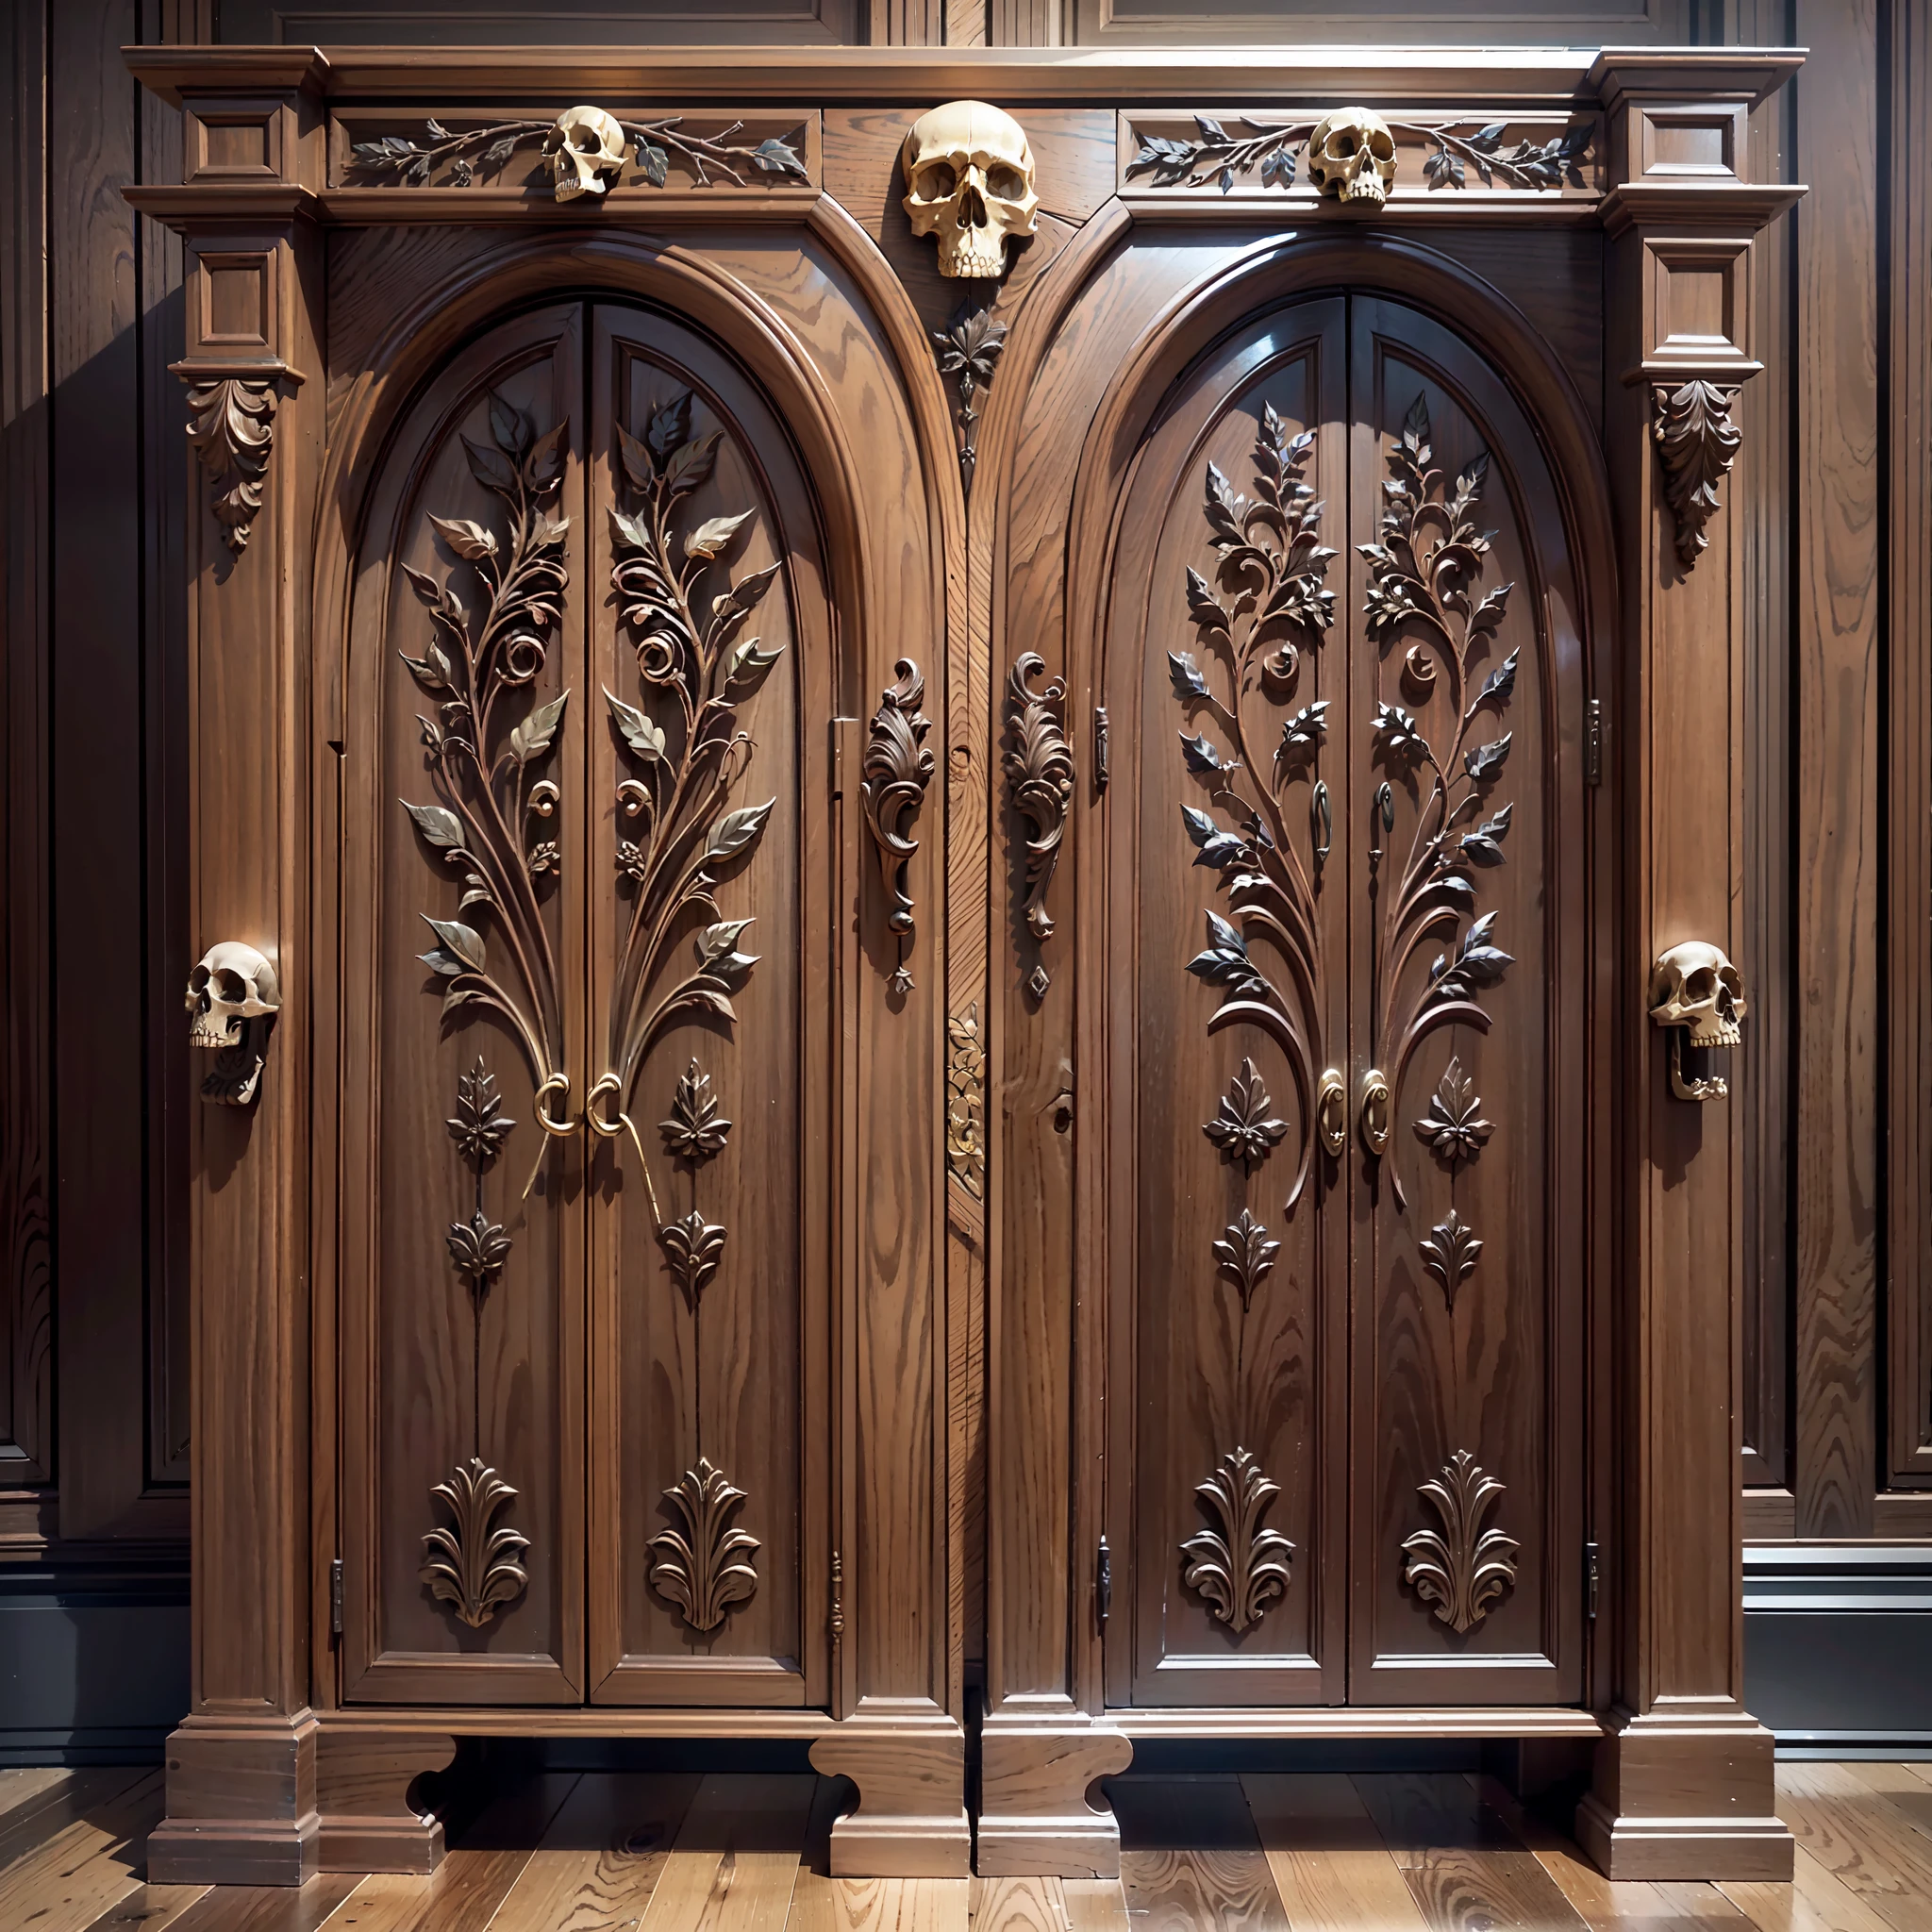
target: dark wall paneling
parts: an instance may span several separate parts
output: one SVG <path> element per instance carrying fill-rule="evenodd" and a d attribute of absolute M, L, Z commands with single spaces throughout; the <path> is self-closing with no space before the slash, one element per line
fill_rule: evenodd
<path fill-rule="evenodd" d="M 864 42 L 869 22 L 885 13 L 940 13 L 943 0 L 714 0 L 696 7 L 688 0 L 575 0 L 559 7 L 535 8 L 489 0 L 471 6 L 385 4 L 385 0 L 311 0 L 308 5 L 283 5 L 275 0 L 222 0 L 218 37 L 225 43 L 443 45 L 466 44 L 620 45 L 736 43 L 850 45 Z"/>
<path fill-rule="evenodd" d="M 1796 1469 L 1796 1535 L 1833 1541 L 1870 1534 L 1876 1466 L 1880 866 L 1878 862 L 1880 482 L 1877 275 L 1878 92 L 1876 0 L 1800 0 L 1795 27 L 1810 54 L 1795 83 L 1795 173 L 1812 188 L 1793 216 L 1802 269 L 1793 361 L 1798 383 L 1795 508 L 1797 536 L 1795 847 L 1797 1051 L 1795 1072 Z"/>
<path fill-rule="evenodd" d="M 1154 43 L 1249 45 L 1282 41 L 1334 44 L 1602 46 L 1732 39 L 1715 31 L 1698 32 L 1704 16 L 1718 10 L 1696 0 L 1490 0 L 1490 4 L 1446 7 L 1421 0 L 1387 0 L 1352 8 L 1334 0 L 1068 0 L 1075 44 L 1125 46 Z"/>
<path fill-rule="evenodd" d="M 0 25 L 0 82 L 8 113 L 7 192 L 0 198 L 0 481 L 6 506 L 0 548 L 0 620 L 4 626 L 4 717 L 0 717 L 0 863 L 6 896 L 0 914 L 0 1535 L 37 1532 L 42 1511 L 33 1492 L 54 1477 L 53 1290 L 48 1210 L 47 900 L 46 637 L 48 428 L 45 227 L 45 19 L 40 8 L 10 8 Z"/>
<path fill-rule="evenodd" d="M 1932 783 L 1928 783 L 1926 746 L 1932 743 L 1932 570 L 1926 539 L 1932 528 L 1932 447 L 1928 447 L 1928 411 L 1932 411 L 1932 24 L 1915 0 L 1894 0 L 1890 16 L 1890 154 L 1887 269 L 1890 297 L 1890 448 L 1889 599 L 1890 765 L 1888 837 L 1890 862 L 1888 1279 L 1888 1462 L 1894 1484 L 1932 1485 L 1932 946 L 1928 946 L 1928 911 L 1932 911 Z"/>

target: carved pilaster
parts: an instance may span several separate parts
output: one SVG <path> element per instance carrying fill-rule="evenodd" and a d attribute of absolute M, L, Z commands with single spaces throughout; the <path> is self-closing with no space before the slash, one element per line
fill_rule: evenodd
<path fill-rule="evenodd" d="M 1663 465 L 1665 495 L 1675 520 L 1677 555 L 1688 569 L 1707 547 L 1705 526 L 1720 507 L 1719 487 L 1730 470 L 1741 442 L 1741 431 L 1730 415 L 1741 385 L 1692 378 L 1680 384 L 1657 383 L 1652 386 L 1653 433 Z"/>

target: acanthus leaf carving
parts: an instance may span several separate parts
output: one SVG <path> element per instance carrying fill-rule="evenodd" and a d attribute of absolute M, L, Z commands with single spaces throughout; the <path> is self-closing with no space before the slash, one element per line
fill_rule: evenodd
<path fill-rule="evenodd" d="M 962 488 L 970 495 L 976 464 L 976 438 L 982 391 L 989 391 L 1008 336 L 1008 324 L 995 320 L 989 304 L 961 312 L 946 330 L 933 332 L 937 363 L 941 376 L 954 376 L 958 391 L 958 425 Z"/>
<path fill-rule="evenodd" d="M 1442 1530 L 1426 1529 L 1411 1534 L 1401 1546 L 1407 1556 L 1403 1577 L 1424 1602 L 1433 1606 L 1435 1616 L 1460 1635 L 1488 1614 L 1490 1607 L 1515 1582 L 1518 1542 L 1497 1528 L 1483 1529 L 1482 1523 L 1507 1486 L 1484 1473 L 1470 1451 L 1456 1451 L 1438 1476 L 1420 1485 L 1417 1492 L 1429 1502 L 1441 1521 Z"/>
<path fill-rule="evenodd" d="M 1219 1272 L 1238 1289 L 1244 1316 L 1260 1283 L 1272 1270 L 1282 1243 L 1269 1238 L 1268 1231 L 1244 1207 L 1224 1230 L 1224 1237 L 1213 1241 L 1212 1246 Z"/>
<path fill-rule="evenodd" d="M 718 1102 L 711 1092 L 711 1083 L 694 1057 L 675 1088 L 670 1118 L 659 1124 L 659 1131 L 672 1157 L 700 1163 L 716 1156 L 726 1145 L 733 1123 L 720 1114 Z"/>
<path fill-rule="evenodd" d="M 1453 1311 L 1458 1289 L 1474 1271 L 1484 1244 L 1460 1219 L 1453 1206 L 1441 1223 L 1436 1224 L 1428 1235 L 1418 1242 L 1425 1268 L 1442 1287 L 1448 1305 Z"/>
<path fill-rule="evenodd" d="M 905 961 L 915 939 L 914 902 L 907 884 L 909 863 L 920 848 L 907 833 L 908 823 L 919 811 L 935 769 L 934 753 L 924 743 L 931 724 L 919 708 L 924 697 L 924 680 L 914 660 L 901 658 L 895 664 L 895 683 L 886 690 L 871 721 L 863 760 L 860 793 L 863 815 L 878 850 L 882 881 L 893 904 L 887 924 L 898 942 L 898 964 L 891 983 L 895 994 L 910 992 L 913 982 Z"/>
<path fill-rule="evenodd" d="M 1704 528 L 1720 506 L 1720 486 L 1731 468 L 1741 442 L 1741 432 L 1730 413 L 1740 392 L 1740 386 L 1694 378 L 1680 384 L 1653 384 L 1653 433 L 1664 470 L 1666 497 L 1675 521 L 1677 556 L 1688 570 L 1708 544 Z"/>
<path fill-rule="evenodd" d="M 985 1054 L 981 1043 L 978 1007 L 974 1001 L 965 1013 L 948 1016 L 947 1104 L 947 1159 L 949 1170 L 974 1199 L 984 1198 L 983 1089 Z"/>
<path fill-rule="evenodd" d="M 451 1604 L 460 1623 L 479 1629 L 525 1591 L 529 1578 L 521 1561 L 529 1541 L 514 1528 L 491 1525 L 497 1512 L 515 1500 L 518 1492 L 475 1455 L 430 1492 L 451 1510 L 452 1525 L 434 1528 L 422 1539 L 426 1556 L 418 1574 L 436 1599 Z"/>
<path fill-rule="evenodd" d="M 1251 1059 L 1244 1057 L 1219 1106 L 1215 1119 L 1203 1124 L 1203 1132 L 1212 1143 L 1231 1158 L 1241 1161 L 1244 1172 L 1251 1174 L 1288 1132 L 1286 1122 L 1269 1117 L 1273 1102 Z"/>
<path fill-rule="evenodd" d="M 1074 783 L 1074 758 L 1064 729 L 1065 681 L 1055 677 L 1035 692 L 1031 681 L 1044 674 L 1047 665 L 1038 654 L 1027 650 L 1014 663 L 1008 681 L 1007 721 L 1009 743 L 1003 757 L 1003 770 L 1012 790 L 1012 804 L 1029 826 L 1024 844 L 1024 922 L 1037 942 L 1043 942 L 1055 931 L 1046 898 L 1058 863 Z M 1042 997 L 1050 982 L 1043 961 L 1037 963 L 1028 982 L 1036 999 Z"/>
<path fill-rule="evenodd" d="M 1215 1513 L 1222 1528 L 1201 1530 L 1179 1545 L 1184 1558 L 1183 1582 L 1205 1597 L 1214 1616 L 1239 1635 L 1257 1621 L 1271 1602 L 1287 1593 L 1294 1545 L 1280 1532 L 1261 1526 L 1260 1518 L 1279 1492 L 1278 1486 L 1264 1476 L 1252 1454 L 1240 1446 L 1223 1457 L 1215 1471 L 1194 1492 Z"/>
<path fill-rule="evenodd" d="M 1474 1091 L 1473 1080 L 1463 1073 L 1459 1058 L 1452 1056 L 1435 1094 L 1430 1097 L 1427 1113 L 1414 1123 L 1417 1135 L 1452 1167 L 1474 1158 L 1494 1131 L 1493 1124 L 1481 1115 L 1481 1101 Z"/>
<path fill-rule="evenodd" d="M 255 517 L 260 510 L 268 464 L 272 456 L 277 399 L 273 380 L 226 376 L 191 385 L 188 398 L 191 417 L 186 435 L 209 478 L 213 511 L 228 548 L 239 556 L 247 546 Z"/>
<path fill-rule="evenodd" d="M 1232 828 L 1212 811 L 1183 805 L 1183 825 L 1200 866 L 1216 874 L 1230 917 L 1206 909 L 1208 945 L 1186 969 L 1223 994 L 1208 1031 L 1235 1024 L 1254 1024 L 1277 1043 L 1288 1062 L 1300 1100 L 1300 1150 L 1285 1206 L 1292 1213 L 1312 1164 L 1315 1069 L 1321 1062 L 1325 978 L 1314 890 L 1327 844 L 1317 843 L 1319 812 L 1311 802 L 1305 865 L 1285 800 L 1291 784 L 1316 781 L 1329 700 L 1308 701 L 1284 719 L 1272 756 L 1266 749 L 1278 712 L 1259 707 L 1292 700 L 1303 656 L 1333 625 L 1334 595 L 1324 581 L 1335 552 L 1320 542 L 1324 506 L 1305 477 L 1316 433 L 1293 433 L 1273 404 L 1264 404 L 1254 447 L 1255 499 L 1240 494 L 1215 462 L 1207 464 L 1203 508 L 1215 560 L 1213 582 L 1190 566 L 1185 595 L 1205 664 L 1191 651 L 1168 654 L 1173 690 L 1194 731 L 1180 733 L 1183 761 L 1204 783 L 1209 804 L 1233 820 Z M 1251 941 L 1265 938 L 1289 968 L 1285 986 L 1278 986 L 1251 950 Z M 1218 662 L 1228 677 L 1224 700 L 1210 684 L 1208 670 Z"/>
<path fill-rule="evenodd" d="M 689 1625 L 701 1632 L 717 1628 L 731 1604 L 747 1601 L 757 1592 L 758 1575 L 751 1559 L 761 1545 L 746 1530 L 729 1525 L 729 1519 L 746 1496 L 702 1455 L 693 1469 L 687 1470 L 675 1486 L 662 1492 L 681 1516 L 684 1529 L 664 1529 L 649 1541 L 655 1558 L 649 1573 L 650 1585 L 677 1606 Z"/>

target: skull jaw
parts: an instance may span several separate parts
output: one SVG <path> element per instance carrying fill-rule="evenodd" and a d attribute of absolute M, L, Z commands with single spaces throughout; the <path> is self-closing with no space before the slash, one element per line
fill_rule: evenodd
<path fill-rule="evenodd" d="M 1696 1049 L 1735 1048 L 1741 1044 L 1741 1028 L 1736 1021 L 1717 1016 L 1700 1018 L 1688 1028 L 1688 1043 Z"/>
<path fill-rule="evenodd" d="M 941 275 L 948 278 L 986 279 L 1002 276 L 1005 267 L 1005 235 L 991 227 L 969 226 L 940 230 L 940 264 Z"/>
<path fill-rule="evenodd" d="M 243 1021 L 238 1015 L 217 1016 L 212 1010 L 195 1014 L 191 1024 L 191 1045 L 204 1050 L 223 1050 L 240 1045 L 243 1033 Z"/>
<path fill-rule="evenodd" d="M 1386 190 L 1378 170 L 1371 163 L 1354 174 L 1345 181 L 1341 197 L 1344 203 L 1354 203 L 1375 208 L 1383 206 L 1386 200 Z"/>
<path fill-rule="evenodd" d="M 600 175 L 589 169 L 580 169 L 574 165 L 558 165 L 565 158 L 559 155 L 554 164 L 554 181 L 553 197 L 558 204 L 573 201 L 586 194 L 601 195 L 605 193 L 607 185 Z"/>

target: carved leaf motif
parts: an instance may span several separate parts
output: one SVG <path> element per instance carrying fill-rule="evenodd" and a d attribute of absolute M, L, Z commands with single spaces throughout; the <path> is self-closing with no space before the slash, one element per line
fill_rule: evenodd
<path fill-rule="evenodd" d="M 1454 1207 L 1419 1244 L 1425 1267 L 1442 1287 L 1452 1311 L 1459 1286 L 1474 1270 L 1484 1245 L 1460 1220 Z"/>
<path fill-rule="evenodd" d="M 1459 1161 L 1474 1159 L 1494 1131 L 1492 1124 L 1480 1116 L 1481 1102 L 1474 1090 L 1474 1081 L 1464 1074 L 1458 1057 L 1452 1056 L 1436 1092 L 1431 1098 L 1426 1115 L 1415 1123 L 1416 1134 L 1454 1167 Z"/>
<path fill-rule="evenodd" d="M 1281 1243 L 1268 1238 L 1268 1231 L 1245 1208 L 1212 1244 L 1220 1274 L 1232 1282 L 1240 1292 L 1244 1313 L 1263 1277 L 1272 1270 Z"/>
<path fill-rule="evenodd" d="M 479 1208 L 467 1222 L 452 1223 L 445 1237 L 452 1261 L 458 1274 L 468 1279 L 473 1294 L 479 1298 L 486 1293 L 507 1262 L 513 1244 L 501 1224 L 491 1223 Z"/>
<path fill-rule="evenodd" d="M 472 1069 L 459 1076 L 457 1113 L 445 1123 L 462 1157 L 480 1172 L 496 1155 L 516 1123 L 502 1111 L 496 1082 L 479 1054 Z"/>
<path fill-rule="evenodd" d="M 431 1494 L 448 1507 L 454 1520 L 450 1527 L 436 1527 L 423 1538 L 426 1557 L 418 1574 L 436 1599 L 452 1605 L 459 1621 L 474 1629 L 488 1624 L 501 1607 L 512 1602 L 525 1591 L 529 1579 L 520 1561 L 529 1540 L 509 1526 L 490 1527 L 496 1514 L 519 1494 L 475 1456 L 458 1466 L 451 1478 L 433 1487 Z"/>
<path fill-rule="evenodd" d="M 718 1102 L 712 1094 L 709 1076 L 702 1072 L 694 1058 L 675 1088 L 670 1118 L 658 1125 L 670 1155 L 700 1163 L 718 1154 L 725 1145 L 733 1124 L 719 1114 Z"/>
<path fill-rule="evenodd" d="M 938 368 L 942 376 L 952 375 L 958 383 L 959 456 L 963 487 L 970 494 L 976 460 L 976 432 L 980 408 L 980 391 L 989 388 L 1007 340 L 1008 325 L 994 319 L 989 305 L 958 315 L 948 329 L 933 333 Z"/>
<path fill-rule="evenodd" d="M 984 1181 L 983 1099 L 984 1052 L 981 1043 L 977 1002 L 963 1014 L 948 1017 L 947 1106 L 947 1158 L 949 1170 L 975 1199 L 983 1198 Z"/>
<path fill-rule="evenodd" d="M 718 1626 L 730 1605 L 751 1599 L 759 1580 L 750 1559 L 759 1548 L 758 1541 L 741 1528 L 728 1526 L 728 1519 L 746 1496 L 703 1456 L 693 1469 L 689 1470 L 662 1495 L 679 1512 L 684 1530 L 666 1529 L 651 1539 L 649 1547 L 657 1554 L 648 1574 L 651 1585 L 676 1605 L 692 1628 L 706 1632 Z"/>
<path fill-rule="evenodd" d="M 1676 546 L 1680 559 L 1688 569 L 1708 543 L 1704 527 L 1720 506 L 1719 487 L 1730 469 L 1741 441 L 1741 431 L 1730 418 L 1740 386 L 1693 379 L 1676 387 L 1662 383 L 1653 386 L 1654 434 L 1665 471 L 1665 493 L 1676 522 Z"/>
<path fill-rule="evenodd" d="M 1250 1058 L 1244 1057 L 1226 1094 L 1222 1097 L 1215 1119 L 1204 1124 L 1203 1131 L 1215 1146 L 1242 1163 L 1244 1171 L 1251 1174 L 1287 1132 L 1286 1122 L 1268 1117 L 1273 1103 Z"/>
<path fill-rule="evenodd" d="M 658 1230 L 658 1240 L 665 1252 L 673 1275 L 690 1306 L 695 1312 L 704 1290 L 716 1274 L 726 1239 L 725 1227 L 708 1223 L 696 1208 L 681 1218 L 664 1224 Z"/>
<path fill-rule="evenodd" d="M 1009 675 L 1008 689 L 1008 746 L 1003 757 L 1003 770 L 1012 789 L 1012 804 L 1030 827 L 1025 842 L 1025 922 L 1036 939 L 1043 941 L 1055 929 L 1044 901 L 1056 869 L 1075 776 L 1072 753 L 1064 733 L 1065 680 L 1054 678 L 1036 692 L 1030 683 L 1045 672 L 1045 661 L 1030 650 L 1020 657 Z"/>
<path fill-rule="evenodd" d="M 260 509 L 266 472 L 271 456 L 277 399 L 271 381 L 226 377 L 190 387 L 188 439 L 208 476 L 213 493 L 212 509 L 228 548 L 239 556 L 247 545 L 254 519 Z"/>
<path fill-rule="evenodd" d="M 877 847 L 882 881 L 893 906 L 887 924 L 899 941 L 899 967 L 892 979 L 893 991 L 904 993 L 913 985 L 904 962 L 915 937 L 914 903 L 908 885 L 908 865 L 919 846 L 907 833 L 907 825 L 919 809 L 935 769 L 934 753 L 924 744 L 931 724 L 918 708 L 924 697 L 923 678 L 914 660 L 901 658 L 895 664 L 896 682 L 885 691 L 871 722 L 863 760 L 860 797 L 864 818 Z"/>
<path fill-rule="evenodd" d="M 1403 1576 L 1423 1601 L 1433 1606 L 1436 1617 L 1462 1635 L 1488 1613 L 1490 1606 L 1515 1582 L 1518 1541 L 1497 1529 L 1483 1530 L 1480 1524 L 1507 1486 L 1484 1474 L 1470 1452 L 1457 1451 L 1439 1475 L 1419 1486 L 1419 1493 L 1432 1505 L 1442 1524 L 1441 1533 L 1428 1528 L 1410 1535 L 1401 1546 L 1407 1556 Z"/>
<path fill-rule="evenodd" d="M 1257 1621 L 1270 1602 L 1285 1594 L 1290 1582 L 1293 1544 L 1279 1532 L 1260 1526 L 1260 1518 L 1278 1492 L 1278 1486 L 1262 1475 L 1252 1454 L 1238 1446 L 1194 1491 L 1218 1517 L 1222 1530 L 1203 1529 L 1181 1544 L 1183 1582 L 1207 1599 L 1214 1615 L 1239 1634 Z"/>

